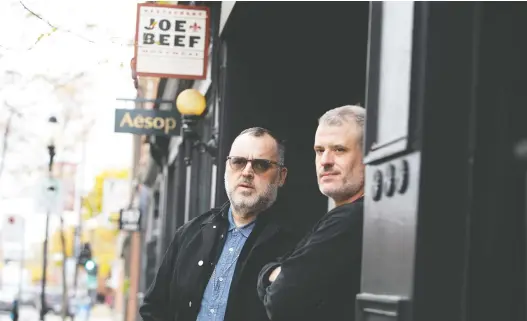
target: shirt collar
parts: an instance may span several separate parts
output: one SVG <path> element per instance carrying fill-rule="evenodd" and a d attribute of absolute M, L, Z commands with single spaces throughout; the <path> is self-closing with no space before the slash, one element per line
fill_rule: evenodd
<path fill-rule="evenodd" d="M 228 217 L 229 224 L 229 228 L 228 231 L 230 232 L 236 229 L 245 237 L 248 238 L 253 229 L 255 225 L 256 220 L 255 220 L 250 223 L 245 225 L 238 228 L 236 226 L 234 222 L 232 211 L 232 208 L 229 208 Z"/>

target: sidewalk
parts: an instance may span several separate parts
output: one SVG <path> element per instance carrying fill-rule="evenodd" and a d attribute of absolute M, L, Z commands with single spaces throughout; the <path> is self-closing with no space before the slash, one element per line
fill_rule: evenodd
<path fill-rule="evenodd" d="M 95 305 L 91 311 L 90 316 L 90 321 L 123 321 L 123 317 L 119 314 L 111 310 L 108 306 L 103 304 L 98 304 L 100 305 Z"/>

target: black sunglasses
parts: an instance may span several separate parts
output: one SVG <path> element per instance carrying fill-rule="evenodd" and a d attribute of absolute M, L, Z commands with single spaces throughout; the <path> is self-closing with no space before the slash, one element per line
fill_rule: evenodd
<path fill-rule="evenodd" d="M 226 158 L 232 169 L 238 171 L 242 170 L 246 167 L 248 162 L 251 162 L 252 169 L 256 174 L 260 174 L 264 173 L 268 170 L 274 165 L 276 166 L 283 167 L 284 165 L 280 163 L 274 161 L 263 159 L 248 159 L 244 157 L 230 156 Z"/>

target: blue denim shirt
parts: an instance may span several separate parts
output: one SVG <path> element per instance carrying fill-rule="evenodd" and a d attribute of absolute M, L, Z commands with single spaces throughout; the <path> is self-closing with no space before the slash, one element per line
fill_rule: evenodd
<path fill-rule="evenodd" d="M 224 246 L 222 252 L 215 269 L 209 281 L 204 293 L 199 314 L 196 321 L 223 321 L 225 313 L 231 284 L 237 260 L 247 239 L 254 228 L 255 221 L 241 227 L 237 228 L 232 217 L 232 210 L 229 208 L 228 220 L 229 218 L 229 226 Z"/>

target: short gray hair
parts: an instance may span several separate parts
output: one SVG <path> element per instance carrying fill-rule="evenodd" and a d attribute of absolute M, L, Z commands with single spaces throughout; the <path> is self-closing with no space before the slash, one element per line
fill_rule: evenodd
<path fill-rule="evenodd" d="M 236 138 L 245 134 L 247 134 L 254 137 L 261 137 L 265 135 L 268 135 L 275 140 L 277 147 L 279 160 L 278 161 L 281 165 L 285 165 L 285 148 L 284 141 L 280 140 L 276 135 L 269 130 L 265 128 L 259 127 L 254 127 L 243 130 Z"/>
<path fill-rule="evenodd" d="M 365 108 L 361 106 L 357 105 L 347 105 L 339 107 L 330 110 L 323 114 L 319 119 L 318 123 L 329 126 L 340 126 L 346 123 L 355 123 L 360 131 L 359 143 L 360 143 L 362 147 L 362 141 L 364 133 L 364 126 L 366 114 Z"/>

